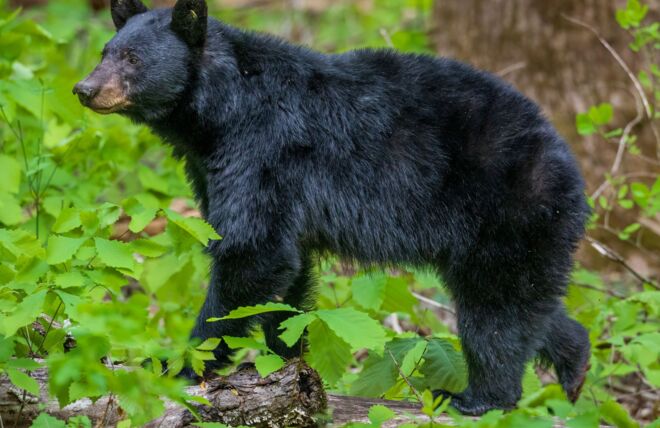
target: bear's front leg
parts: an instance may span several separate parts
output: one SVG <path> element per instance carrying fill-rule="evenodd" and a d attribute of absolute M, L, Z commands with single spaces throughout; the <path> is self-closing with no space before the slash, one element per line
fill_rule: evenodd
<path fill-rule="evenodd" d="M 209 322 L 206 320 L 213 317 L 223 317 L 236 308 L 266 303 L 273 300 L 275 296 L 285 293 L 297 276 L 301 268 L 300 258 L 296 246 L 283 241 L 265 242 L 259 245 L 249 244 L 223 246 L 223 241 L 211 245 L 210 249 L 213 259 L 211 278 L 206 298 L 191 336 L 202 341 L 211 338 L 221 338 L 225 336 L 247 336 L 255 322 L 260 321 L 259 317 Z M 214 352 L 216 360 L 206 362 L 205 377 L 212 375 L 213 371 L 230 363 L 231 351 L 223 341 Z"/>

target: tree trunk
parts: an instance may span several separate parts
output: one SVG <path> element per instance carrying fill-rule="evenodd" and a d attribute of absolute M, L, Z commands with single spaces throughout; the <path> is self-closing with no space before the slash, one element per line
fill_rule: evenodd
<path fill-rule="evenodd" d="M 219 377 L 201 386 L 187 387 L 187 394 L 206 398 L 213 405 L 193 404 L 205 422 L 219 422 L 230 425 L 265 426 L 314 426 L 316 416 L 327 408 L 327 399 L 320 379 L 315 371 L 297 360 L 263 379 L 254 369 L 243 370 L 225 377 Z M 5 426 L 11 426 L 18 420 L 17 427 L 29 427 L 31 423 L 42 411 L 64 420 L 77 415 L 87 415 L 95 426 L 114 426 L 125 417 L 114 398 L 106 395 L 94 403 L 88 399 L 80 400 L 60 409 L 57 401 L 48 396 L 48 371 L 44 368 L 34 371 L 30 374 L 40 385 L 41 397 L 26 394 L 23 402 L 23 391 L 15 387 L 6 376 L 0 377 L 0 414 Z M 147 425 L 147 427 L 188 427 L 196 420 L 190 411 L 173 402 L 166 402 L 166 410 L 163 416 Z"/>
<path fill-rule="evenodd" d="M 633 86 L 625 72 L 592 32 L 570 21 L 566 17 L 576 18 L 590 25 L 600 33 L 636 74 L 648 62 L 658 61 L 632 52 L 627 45 L 633 40 L 630 35 L 620 28 L 615 19 L 616 9 L 626 6 L 625 0 L 437 0 L 434 4 L 431 38 L 437 52 L 441 55 L 455 58 L 499 75 L 536 101 L 571 145 L 579 160 L 587 181 L 587 190 L 590 195 L 603 181 L 606 172 L 611 169 L 618 145 L 605 143 L 601 138 L 586 138 L 576 134 L 575 115 L 587 110 L 590 106 L 604 102 L 612 103 L 615 111 L 613 127 L 622 127 L 638 114 Z M 637 144 L 645 156 L 656 160 L 656 142 L 647 120 L 633 130 L 639 137 Z M 595 230 L 589 232 L 625 256 L 633 258 L 640 253 L 632 244 L 622 242 L 612 235 Z M 627 156 L 621 172 L 657 174 L 657 166 L 643 161 L 633 156 Z M 618 268 L 588 248 L 579 256 L 589 267 L 601 269 Z M 633 211 L 615 211 L 610 219 L 614 227 L 620 228 L 638 220 Z M 659 267 L 660 257 L 645 254 L 638 269 L 648 275 Z M 660 247 L 660 241 L 652 228 L 647 228 L 648 233 L 640 244 L 651 252 Z M 660 2 L 644 1 L 650 8 L 647 22 L 657 21 L 660 11 Z"/>

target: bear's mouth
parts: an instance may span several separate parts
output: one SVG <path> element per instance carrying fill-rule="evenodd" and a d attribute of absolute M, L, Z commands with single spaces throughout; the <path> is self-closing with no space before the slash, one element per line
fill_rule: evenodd
<path fill-rule="evenodd" d="M 128 97 L 122 80 L 118 74 L 114 73 L 107 77 L 97 69 L 91 75 L 76 85 L 72 92 L 77 95 L 82 105 L 89 108 L 95 112 L 101 114 L 109 114 L 122 111 L 133 105 Z"/>
<path fill-rule="evenodd" d="M 127 100 L 122 100 L 112 104 L 109 103 L 99 104 L 92 102 L 86 106 L 97 113 L 106 115 L 122 111 L 131 106 L 133 104 Z"/>

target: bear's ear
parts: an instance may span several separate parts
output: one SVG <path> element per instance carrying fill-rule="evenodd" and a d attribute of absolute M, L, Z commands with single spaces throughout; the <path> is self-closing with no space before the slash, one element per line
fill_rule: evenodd
<path fill-rule="evenodd" d="M 124 27 L 128 20 L 135 15 L 143 13 L 148 11 L 148 8 L 139 0 L 111 0 L 111 15 L 117 31 Z"/>
<path fill-rule="evenodd" d="M 205 0 L 178 0 L 173 9 L 171 29 L 176 33 L 187 43 L 192 47 L 200 47 L 205 43 L 206 37 L 208 14 L 207 5 Z"/>

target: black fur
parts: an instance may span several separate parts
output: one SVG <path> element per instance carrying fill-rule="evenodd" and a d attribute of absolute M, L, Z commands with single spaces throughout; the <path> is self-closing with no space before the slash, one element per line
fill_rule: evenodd
<path fill-rule="evenodd" d="M 171 28 L 176 33 L 191 47 L 198 47 L 204 44 L 206 38 L 208 15 L 207 6 L 205 0 L 181 0 L 177 2 L 172 11 L 172 19 Z"/>
<path fill-rule="evenodd" d="M 111 16 L 117 30 L 119 30 L 124 27 L 129 18 L 137 14 L 144 13 L 148 10 L 140 0 L 111 0 Z"/>
<path fill-rule="evenodd" d="M 570 397 L 580 388 L 589 355 L 588 337 L 583 327 L 567 317 L 561 301 L 572 265 L 572 254 L 583 233 L 587 211 L 582 177 L 568 147 L 532 102 L 496 77 L 449 59 L 403 54 L 387 50 L 362 50 L 328 56 L 266 35 L 242 31 L 210 18 L 203 43 L 195 34 L 171 23 L 172 11 L 165 8 L 134 16 L 106 47 L 111 62 L 113 53 L 129 47 L 142 56 L 141 65 L 124 76 L 133 105 L 122 113 L 136 121 L 147 124 L 186 158 L 190 178 L 204 215 L 225 239 L 210 244 L 209 253 L 213 256 L 212 282 L 192 336 L 200 338 L 247 335 L 251 324 L 243 320 L 207 323 L 206 318 L 222 316 L 235 307 L 264 303 L 279 296 L 294 306 L 309 308 L 314 286 L 310 258 L 317 252 L 331 252 L 368 266 L 399 264 L 433 267 L 443 277 L 456 303 L 460 335 L 469 370 L 469 388 L 453 397 L 453 405 L 464 413 L 478 414 L 493 408 L 512 408 L 520 396 L 524 363 L 539 353 L 554 364 Z M 281 314 L 263 319 L 269 345 L 284 356 L 295 356 L 301 348 L 288 349 L 276 336 Z M 215 351 L 218 360 L 211 369 L 228 362 L 229 350 L 223 345 Z M 179 9 L 204 2 L 181 0 L 174 11 Z"/>

